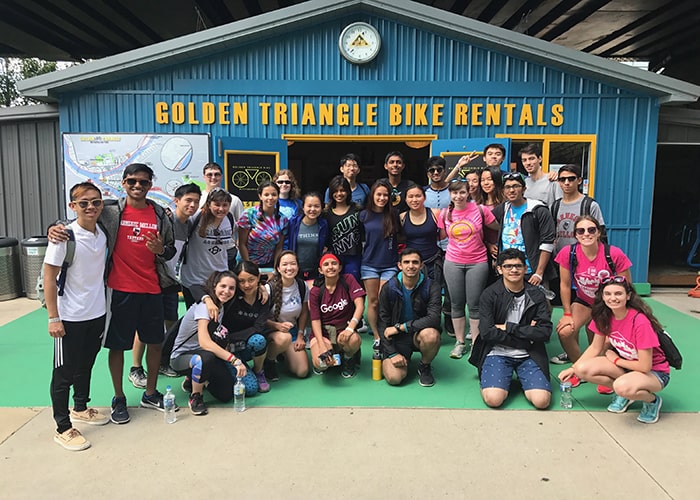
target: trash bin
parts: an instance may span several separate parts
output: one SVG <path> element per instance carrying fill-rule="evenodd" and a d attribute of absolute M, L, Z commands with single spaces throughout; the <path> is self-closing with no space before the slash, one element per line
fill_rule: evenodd
<path fill-rule="evenodd" d="M 20 264 L 19 243 L 17 239 L 8 237 L 0 237 L 0 301 L 10 300 L 19 297 L 22 292 L 22 286 Z"/>
<path fill-rule="evenodd" d="M 38 295 L 35 287 L 43 265 L 44 258 L 48 244 L 48 238 L 44 236 L 32 236 L 21 241 L 23 266 L 23 274 L 24 288 L 26 296 L 31 299 L 38 299 Z"/>

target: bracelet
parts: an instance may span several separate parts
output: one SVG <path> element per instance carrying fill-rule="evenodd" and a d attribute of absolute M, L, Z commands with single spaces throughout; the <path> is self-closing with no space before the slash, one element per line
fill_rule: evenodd
<path fill-rule="evenodd" d="M 231 363 L 235 358 L 236 357 L 232 354 L 230 354 L 229 358 L 227 360 L 228 363 Z"/>
<path fill-rule="evenodd" d="M 541 280 L 542 282 L 543 278 L 540 274 L 536 273 L 534 273 L 533 272 L 532 277 L 536 277 L 540 280 Z"/>
<path fill-rule="evenodd" d="M 403 323 L 403 327 L 405 332 L 408 333 L 409 330 L 408 329 L 407 323 Z"/>
<path fill-rule="evenodd" d="M 48 319 L 48 323 L 57 323 L 61 322 L 61 321 L 60 317 L 53 317 Z"/>
<path fill-rule="evenodd" d="M 357 325 L 360 321 L 360 320 L 354 317 L 352 317 L 350 321 L 354 321 Z"/>
<path fill-rule="evenodd" d="M 614 365 L 617 366 L 617 364 L 621 358 L 618 356 L 613 362 Z"/>
<path fill-rule="evenodd" d="M 235 362 L 233 364 L 234 367 L 240 366 L 244 363 L 239 359 L 237 358 Z"/>
<path fill-rule="evenodd" d="M 568 312 L 570 313 L 565 313 L 567 312 L 563 313 L 563 316 L 567 317 L 571 317 L 572 315 L 572 313 Z"/>

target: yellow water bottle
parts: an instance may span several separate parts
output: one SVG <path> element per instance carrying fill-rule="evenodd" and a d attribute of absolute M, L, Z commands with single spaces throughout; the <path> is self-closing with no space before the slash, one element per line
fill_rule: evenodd
<path fill-rule="evenodd" d="M 382 362 L 381 355 L 378 349 L 375 349 L 373 353 L 372 362 L 372 380 L 378 381 L 382 379 Z"/>

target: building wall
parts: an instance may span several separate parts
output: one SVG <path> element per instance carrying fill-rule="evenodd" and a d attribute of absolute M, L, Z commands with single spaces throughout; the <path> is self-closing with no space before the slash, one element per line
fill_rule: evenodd
<path fill-rule="evenodd" d="M 62 198 L 62 171 L 60 138 L 57 109 L 47 106 L 29 106 L 21 108 L 10 108 L 2 111 L 0 115 L 0 235 L 21 239 L 34 235 L 44 235 L 49 223 L 56 220 L 61 212 Z"/>
<path fill-rule="evenodd" d="M 657 98 L 642 95 L 548 67 L 384 19 L 370 16 L 363 19 L 377 27 L 382 35 L 382 51 L 376 60 L 366 66 L 349 65 L 338 53 L 337 40 L 342 28 L 357 17 L 333 21 L 298 33 L 284 35 L 199 60 L 175 63 L 169 70 L 140 75 L 92 90 L 62 96 L 61 125 L 62 132 L 179 132 L 211 132 L 214 146 L 217 137 L 281 138 L 282 134 L 369 135 L 434 134 L 440 139 L 493 137 L 497 134 L 597 134 L 595 196 L 603 208 L 613 244 L 623 247 L 635 264 L 633 274 L 636 281 L 646 281 L 647 276 L 658 109 Z M 309 103 L 318 110 L 320 103 L 359 105 L 361 111 L 374 102 L 381 117 L 375 126 L 333 124 L 329 126 L 262 123 L 260 103 L 278 103 L 303 105 Z M 156 105 L 159 101 L 170 105 L 180 101 L 200 111 L 204 103 L 239 102 L 249 105 L 246 124 L 202 123 L 195 113 L 194 122 L 157 124 Z M 518 110 L 543 105 L 545 125 L 501 122 L 493 125 L 456 124 L 455 105 L 515 104 Z M 407 104 L 443 105 L 446 117 L 440 126 L 429 119 L 427 125 L 389 124 L 388 111 L 393 103 L 405 110 Z M 564 123 L 555 126 L 551 111 L 557 103 L 563 106 Z"/>

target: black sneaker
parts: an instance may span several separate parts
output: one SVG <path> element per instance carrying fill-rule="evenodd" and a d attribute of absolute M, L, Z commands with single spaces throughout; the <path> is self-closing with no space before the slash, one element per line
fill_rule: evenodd
<path fill-rule="evenodd" d="M 156 390 L 153 394 L 149 396 L 144 392 L 140 404 L 141 407 L 153 409 L 164 412 L 163 394 Z M 175 405 L 175 411 L 179 411 L 179 406 Z"/>
<path fill-rule="evenodd" d="M 192 392 L 192 381 L 190 377 L 186 376 L 182 383 L 181 387 L 183 391 L 187 394 L 191 394 Z"/>
<path fill-rule="evenodd" d="M 198 392 L 191 394 L 189 400 L 189 407 L 193 415 L 206 415 L 208 412 L 207 408 L 204 402 L 202 394 Z"/>
<path fill-rule="evenodd" d="M 279 380 L 279 376 L 277 366 L 277 361 L 271 360 L 265 358 L 263 367 L 265 375 L 268 381 L 273 382 Z"/>
<path fill-rule="evenodd" d="M 110 420 L 116 424 L 125 424 L 129 422 L 130 418 L 127 407 L 127 402 L 126 397 L 118 397 L 114 396 L 112 400 Z"/>
<path fill-rule="evenodd" d="M 357 372 L 357 367 L 359 359 L 358 355 L 359 351 L 356 354 L 349 358 L 343 356 L 342 365 L 342 369 L 341 374 L 343 378 L 352 378 L 356 376 Z"/>
<path fill-rule="evenodd" d="M 432 372 L 431 365 L 420 362 L 418 366 L 419 384 L 424 387 L 430 387 L 434 385 L 435 381 Z"/>

